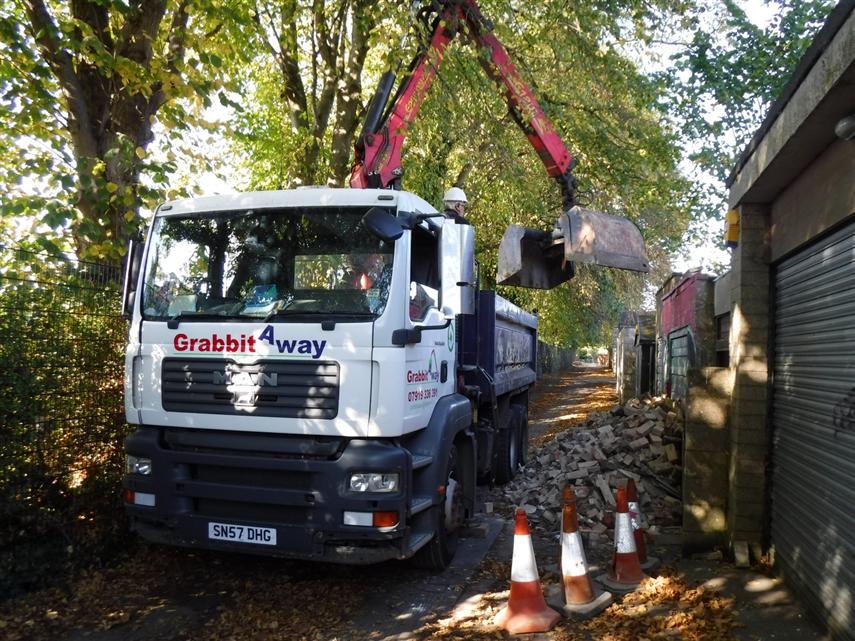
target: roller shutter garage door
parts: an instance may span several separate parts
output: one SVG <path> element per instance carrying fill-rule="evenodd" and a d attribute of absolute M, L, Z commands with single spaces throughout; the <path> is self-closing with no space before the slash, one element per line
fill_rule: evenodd
<path fill-rule="evenodd" d="M 771 539 L 775 550 L 775 561 L 812 610 L 836 632 L 836 638 L 855 640 L 855 455 L 855 222 L 781 262 L 775 271 L 775 354 L 774 358 Z"/>

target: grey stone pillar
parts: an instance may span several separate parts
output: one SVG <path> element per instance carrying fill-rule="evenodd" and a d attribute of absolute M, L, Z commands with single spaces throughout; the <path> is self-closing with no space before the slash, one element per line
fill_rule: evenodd
<path fill-rule="evenodd" d="M 728 420 L 733 384 L 733 372 L 728 368 L 689 369 L 683 447 L 683 546 L 685 553 L 726 544 L 728 537 L 727 514 L 728 510 L 730 433 Z"/>
<path fill-rule="evenodd" d="M 757 556 L 762 550 L 767 519 L 766 504 L 767 463 L 769 458 L 768 411 L 769 380 L 770 284 L 770 243 L 768 206 L 741 205 L 739 245 L 734 252 L 731 275 L 732 295 L 730 343 L 730 361 L 734 379 L 730 418 L 731 428 L 729 472 L 728 525 L 730 541 L 746 541 Z"/>

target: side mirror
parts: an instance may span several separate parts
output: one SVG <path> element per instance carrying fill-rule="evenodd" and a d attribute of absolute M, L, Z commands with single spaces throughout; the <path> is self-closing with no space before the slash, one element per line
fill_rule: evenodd
<path fill-rule="evenodd" d="M 127 248 L 122 297 L 122 305 L 121 312 L 123 316 L 130 318 L 132 313 L 143 253 L 144 246 L 141 235 L 136 233 L 129 238 Z"/>
<path fill-rule="evenodd" d="M 441 298 L 444 314 L 447 307 L 454 314 L 473 314 L 475 310 L 475 293 L 477 289 L 475 270 L 475 242 L 473 228 L 469 225 L 445 225 L 442 230 L 440 240 L 440 262 L 442 290 Z"/>
<path fill-rule="evenodd" d="M 399 221 L 391 214 L 387 210 L 377 207 L 372 207 L 362 218 L 363 224 L 377 237 L 386 242 L 393 242 L 402 236 L 404 230 Z"/>

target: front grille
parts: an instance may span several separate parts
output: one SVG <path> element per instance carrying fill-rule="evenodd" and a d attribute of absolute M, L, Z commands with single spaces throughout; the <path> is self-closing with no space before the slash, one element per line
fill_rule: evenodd
<path fill-rule="evenodd" d="M 271 524 L 304 526 L 308 523 L 309 509 L 300 507 L 238 502 L 219 499 L 195 499 L 195 513 L 200 517 L 216 519 L 254 521 Z"/>
<path fill-rule="evenodd" d="M 337 416 L 339 391 L 339 367 L 335 361 L 263 361 L 249 365 L 239 364 L 230 359 L 188 359 L 166 358 L 162 364 L 162 406 L 168 411 L 292 418 L 332 419 Z"/>
<path fill-rule="evenodd" d="M 343 437 L 312 436 L 253 433 L 211 430 L 166 429 L 161 432 L 161 446 L 165 449 L 177 452 L 232 455 L 238 453 L 242 456 L 252 457 L 331 460 L 337 458 L 347 443 Z"/>
<path fill-rule="evenodd" d="M 304 472 L 270 469 L 262 469 L 202 464 L 190 464 L 191 479 L 205 482 L 252 488 L 264 488 L 309 491 L 311 487 L 311 474 Z"/>

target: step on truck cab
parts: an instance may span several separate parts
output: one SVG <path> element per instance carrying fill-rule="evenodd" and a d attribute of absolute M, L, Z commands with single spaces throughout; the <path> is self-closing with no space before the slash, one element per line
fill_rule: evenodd
<path fill-rule="evenodd" d="M 491 292 L 477 291 L 473 228 L 446 219 L 420 197 L 402 190 L 309 188 L 189 199 L 160 206 L 144 243 L 131 244 L 124 298 L 130 325 L 126 361 L 125 401 L 127 420 L 136 428 L 126 441 L 125 504 L 132 528 L 146 539 L 162 543 L 358 564 L 416 556 L 422 565 L 441 569 L 451 560 L 462 524 L 473 513 L 477 480 L 509 481 L 525 455 L 528 391 L 535 379 L 536 318 Z"/>

